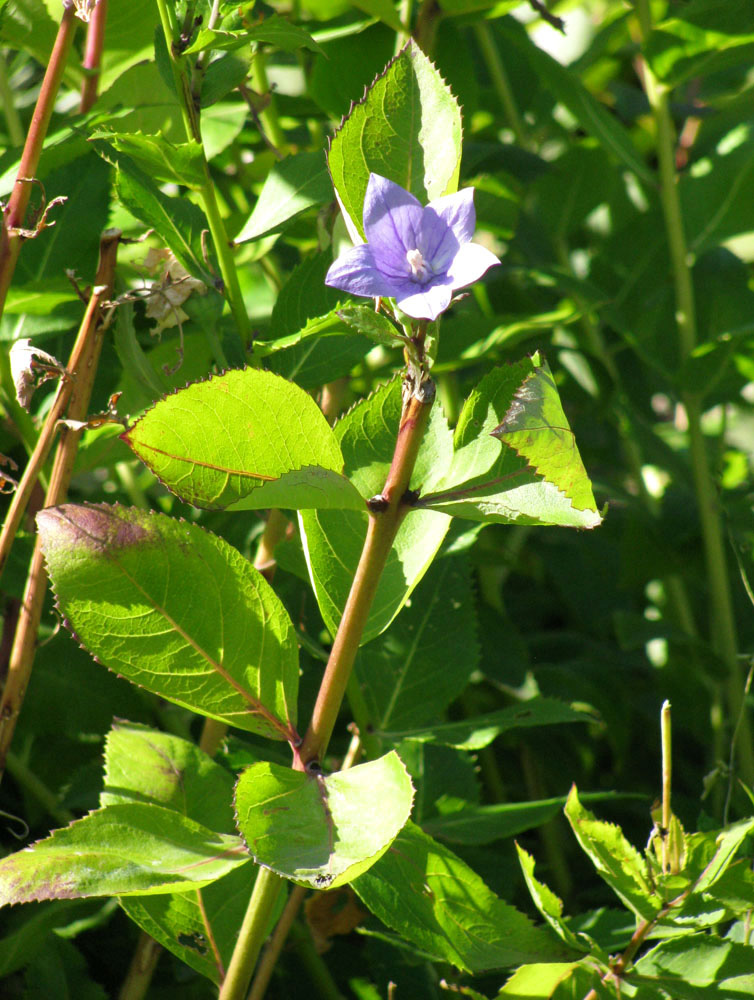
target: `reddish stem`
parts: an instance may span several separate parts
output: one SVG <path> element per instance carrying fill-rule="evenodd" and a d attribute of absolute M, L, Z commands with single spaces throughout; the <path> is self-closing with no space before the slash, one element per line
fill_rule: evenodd
<path fill-rule="evenodd" d="M 19 232 L 23 227 L 31 191 L 31 183 L 37 171 L 39 160 L 76 27 L 75 9 L 71 0 L 65 0 L 63 15 L 31 121 L 13 190 L 5 209 L 3 223 L 0 233 L 0 316 L 3 309 L 24 237 Z"/>
<path fill-rule="evenodd" d="M 107 12 L 107 0 L 98 0 L 89 20 L 83 66 L 85 74 L 81 92 L 80 113 L 85 113 L 91 109 L 97 99 L 102 53 L 104 46 L 105 27 Z"/>

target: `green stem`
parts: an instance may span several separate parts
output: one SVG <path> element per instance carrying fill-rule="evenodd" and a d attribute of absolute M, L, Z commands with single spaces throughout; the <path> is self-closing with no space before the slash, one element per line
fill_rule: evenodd
<path fill-rule="evenodd" d="M 514 134 L 519 145 L 524 148 L 528 148 L 528 141 L 524 124 L 519 112 L 502 59 L 498 50 L 490 26 L 486 21 L 474 24 L 474 31 L 489 73 L 495 93 L 502 107 L 508 123 Z"/>
<path fill-rule="evenodd" d="M 203 155 L 203 180 L 198 192 L 207 220 L 220 268 L 224 292 L 236 324 L 238 334 L 245 349 L 251 345 L 253 338 L 252 328 L 243 298 L 231 246 L 218 205 L 208 163 Z M 193 140 L 201 145 L 200 113 L 192 89 L 191 77 L 184 56 L 177 51 L 174 41 L 177 37 L 177 25 L 174 12 L 166 0 L 157 0 L 158 8 L 177 92 L 179 96 L 186 135 L 189 141 Z"/>
<path fill-rule="evenodd" d="M 662 870 L 665 875 L 668 871 L 668 844 L 671 816 L 672 762 L 671 704 L 666 700 L 663 704 L 661 711 L 661 739 L 662 761 Z"/>
<path fill-rule="evenodd" d="M 266 57 L 264 52 L 261 48 L 257 48 L 252 61 L 252 85 L 256 93 L 268 99 L 266 107 L 258 112 L 259 123 L 271 145 L 278 155 L 282 158 L 287 152 L 287 141 L 279 120 L 276 101 L 274 95 L 271 91 L 266 70 Z"/>
<path fill-rule="evenodd" d="M 702 401 L 698 396 L 684 392 L 683 399 L 688 419 L 689 443 L 693 478 L 699 511 L 711 603 L 711 634 L 713 647 L 727 667 L 726 699 L 730 719 L 738 719 L 743 705 L 744 678 L 738 656 L 738 646 L 723 533 L 715 483 L 710 467 L 701 425 Z M 675 132 L 670 112 L 670 90 L 655 77 L 646 60 L 643 66 L 644 87 L 655 120 L 660 178 L 660 195 L 672 267 L 681 364 L 687 359 L 698 342 L 691 261 L 686 242 L 675 164 Z M 744 713 L 738 736 L 738 752 L 742 776 L 748 785 L 754 785 L 754 749 L 749 715 Z M 652 27 L 650 0 L 637 0 L 637 12 L 644 43 L 648 40 Z"/>
<path fill-rule="evenodd" d="M 75 818 L 74 814 L 62 806 L 58 797 L 28 766 L 19 756 L 9 750 L 6 761 L 6 768 L 17 784 L 40 803 L 51 817 L 60 825 L 69 825 Z"/>
<path fill-rule="evenodd" d="M 12 146 L 20 146 L 24 140 L 24 132 L 20 117 L 15 107 L 14 96 L 8 80 L 8 75 L 6 61 L 4 56 L 0 56 L 0 104 L 3 108 L 9 140 Z"/>
<path fill-rule="evenodd" d="M 241 1000 L 245 997 L 252 973 L 284 881 L 281 877 L 265 868 L 259 868 L 255 884 L 226 976 L 221 987 L 218 1000 Z"/>

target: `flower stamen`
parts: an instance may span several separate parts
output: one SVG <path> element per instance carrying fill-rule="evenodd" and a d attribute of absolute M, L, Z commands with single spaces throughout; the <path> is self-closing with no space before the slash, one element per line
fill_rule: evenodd
<path fill-rule="evenodd" d="M 411 270 L 411 276 L 413 280 L 422 282 L 426 280 L 429 276 L 428 270 L 425 264 L 422 253 L 417 249 L 413 249 L 406 252 L 406 258 Z"/>

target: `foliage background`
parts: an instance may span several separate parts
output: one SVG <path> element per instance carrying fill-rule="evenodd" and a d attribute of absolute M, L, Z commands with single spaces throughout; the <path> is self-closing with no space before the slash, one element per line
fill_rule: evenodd
<path fill-rule="evenodd" d="M 474 639 L 436 650 L 461 692 L 448 710 L 449 720 L 491 711 L 534 691 L 590 708 L 594 723 L 514 731 L 476 753 L 426 746 L 408 763 L 420 787 L 420 818 L 435 835 L 454 808 L 566 796 L 573 781 L 583 791 L 620 793 L 596 808 L 642 847 L 651 829 L 650 806 L 659 793 L 659 706 L 667 698 L 674 708 L 674 809 L 688 829 L 702 829 L 746 813 L 751 804 L 728 772 L 732 718 L 725 659 L 715 632 L 684 399 L 699 399 L 705 447 L 720 511 L 740 651 L 750 657 L 754 639 L 746 578 L 751 566 L 752 356 L 754 189 L 751 98 L 754 21 L 745 1 L 653 3 L 657 29 L 646 43 L 633 7 L 603 0 L 552 5 L 564 19 L 565 39 L 525 5 L 468 0 L 427 0 L 413 13 L 416 36 L 464 107 L 462 186 L 474 185 L 481 238 L 504 253 L 504 263 L 444 320 L 437 366 L 442 403 L 452 425 L 462 402 L 490 366 L 541 349 L 549 360 L 600 506 L 609 504 L 604 524 L 592 533 L 525 527 L 456 528 L 453 569 Z M 396 10 L 378 1 L 305 0 L 253 10 L 284 15 L 310 32 L 318 47 L 242 47 L 211 64 L 204 82 L 202 128 L 216 193 L 229 233 L 247 237 L 236 252 L 244 299 L 258 340 L 275 340 L 326 311 L 328 294 L 307 261 L 332 227 L 334 208 L 322 150 L 335 125 L 397 50 Z M 75 115 L 81 56 L 72 55 L 38 174 L 48 199 L 65 194 L 53 226 L 25 245 L 0 330 L 4 343 L 29 335 L 58 357 L 66 357 L 81 309 L 64 269 L 91 281 L 101 229 L 112 224 L 137 237 L 147 228 L 123 189 L 114 191 L 110 130 L 163 134 L 175 144 L 184 140 L 179 108 L 166 76 L 153 0 L 111 0 L 100 97 L 91 114 Z M 196 737 L 198 720 L 105 672 L 58 629 L 51 605 L 2 792 L 6 815 L 25 818 L 31 840 L 97 805 L 103 741 L 114 715 Z M 117 995 L 139 932 L 115 904 L 93 900 L 39 904 L 6 913 L 0 964 L 9 997 Z M 121 307 L 104 355 L 91 409 L 103 409 L 111 392 L 122 390 L 120 410 L 135 415 L 158 394 L 206 374 L 219 359 L 242 363 L 231 320 L 214 293 L 191 300 L 179 370 L 176 327 L 155 335 L 140 299 Z M 391 980 L 399 997 L 438 997 L 442 970 L 379 937 L 350 934 L 318 957 L 302 922 L 272 982 L 271 996 L 384 996 Z M 71 498 L 135 503 L 199 521 L 252 557 L 262 525 L 256 514 L 201 513 L 178 503 L 107 429 L 88 432 L 80 452 Z M 0 195 L 7 195 L 59 13 L 54 0 L 9 0 L 0 10 L 1 83 L 7 95 Z M 339 413 L 398 369 L 401 359 L 346 331 L 274 356 L 271 367 L 328 399 Z M 667 86 L 678 139 L 674 154 L 697 316 L 696 342 L 690 352 L 679 341 L 669 233 L 659 195 L 656 123 L 641 84 L 643 59 Z M 551 819 L 516 831 L 572 914 L 591 912 L 607 942 L 627 926 L 554 806 Z M 302 571 L 301 547 L 294 538 L 280 544 L 275 586 L 308 642 L 302 650 L 302 716 L 317 690 L 318 653 L 329 640 Z M 510 834 L 448 842 L 496 891 L 522 908 L 529 908 Z M 277 161 L 262 133 L 280 152 L 299 156 L 300 203 L 281 220 L 279 192 L 257 199 Z M 166 954 L 148 996 L 211 997 L 213 986 Z M 0 450 L 23 466 L 32 424 L 17 408 L 5 370 Z M 389 668 L 388 656 L 407 647 L 418 594 L 389 636 L 366 648 L 360 670 Z M 7 610 L 20 598 L 32 539 L 28 533 L 17 542 L 2 582 Z M 122 252 L 118 291 L 145 288 L 144 245 L 137 242 Z M 422 586 L 441 611 L 453 582 L 434 585 L 431 573 Z M 244 739 L 235 736 L 224 759 L 231 768 L 246 761 Z M 8 817 L 1 832 L 6 851 L 18 850 L 18 824 Z M 473 984 L 489 996 L 502 984 L 494 974 Z M 342 756 L 346 748 L 344 724 L 330 752 Z M 236 87 L 247 79 L 253 112 Z M 176 162 L 152 176 L 171 182 Z"/>

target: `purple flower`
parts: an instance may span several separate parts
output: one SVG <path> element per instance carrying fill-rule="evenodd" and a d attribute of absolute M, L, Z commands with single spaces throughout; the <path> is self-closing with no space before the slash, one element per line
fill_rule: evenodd
<path fill-rule="evenodd" d="M 435 320 L 450 304 L 453 291 L 477 280 L 493 265 L 500 263 L 497 257 L 484 247 L 470 242 L 475 229 L 476 220 L 472 188 L 439 198 L 425 207 L 411 194 L 390 180 L 371 173 L 364 201 L 363 222 L 367 242 L 350 249 L 333 263 L 326 276 L 326 284 L 360 296 L 394 298 L 402 311 L 413 318 Z"/>

